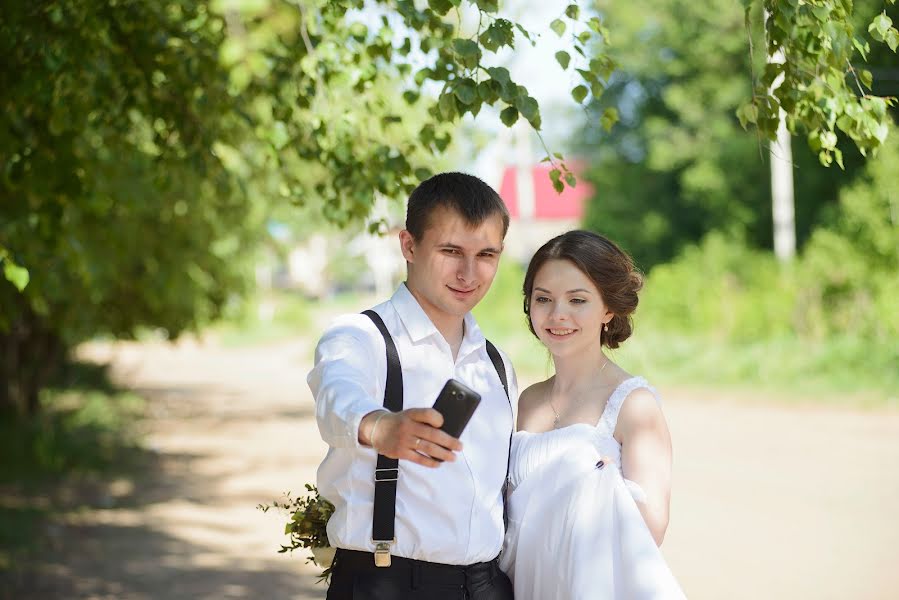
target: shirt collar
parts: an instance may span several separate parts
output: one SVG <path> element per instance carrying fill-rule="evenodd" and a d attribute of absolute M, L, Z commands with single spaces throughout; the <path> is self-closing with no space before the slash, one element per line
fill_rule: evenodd
<path fill-rule="evenodd" d="M 425 312 L 417 300 L 408 289 L 405 283 L 401 283 L 391 299 L 392 304 L 411 339 L 414 344 L 432 335 L 442 335 Z M 473 315 L 469 312 L 464 317 L 464 335 L 459 353 L 460 357 L 484 345 L 485 339 Z"/>

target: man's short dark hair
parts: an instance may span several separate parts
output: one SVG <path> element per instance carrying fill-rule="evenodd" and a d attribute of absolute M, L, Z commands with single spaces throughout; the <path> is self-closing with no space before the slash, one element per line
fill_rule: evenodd
<path fill-rule="evenodd" d="M 462 216 L 466 223 L 476 227 L 495 214 L 501 215 L 503 225 L 503 239 L 507 233 L 510 217 L 507 208 L 497 192 L 482 180 L 472 175 L 456 172 L 449 172 L 435 175 L 418 185 L 409 198 L 405 227 L 415 240 L 421 240 L 428 226 L 431 214 L 439 207 L 447 208 L 453 210 Z"/>

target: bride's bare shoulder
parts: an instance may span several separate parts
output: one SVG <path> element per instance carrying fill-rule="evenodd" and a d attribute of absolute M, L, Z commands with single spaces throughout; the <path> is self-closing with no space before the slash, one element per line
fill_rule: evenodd
<path fill-rule="evenodd" d="M 548 389 L 550 389 L 552 378 L 533 384 L 524 390 L 519 397 L 518 404 L 518 428 L 521 429 L 522 424 L 527 422 L 529 418 L 535 409 L 543 404 Z"/>

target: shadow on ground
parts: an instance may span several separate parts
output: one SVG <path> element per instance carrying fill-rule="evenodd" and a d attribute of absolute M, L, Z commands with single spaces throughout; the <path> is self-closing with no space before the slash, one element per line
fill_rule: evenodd
<path fill-rule="evenodd" d="M 263 483 L 236 490 L 227 488 L 236 471 L 253 470 L 252 459 L 247 464 L 229 463 L 201 445 L 188 451 L 160 450 L 138 438 L 114 435 L 104 428 L 73 426 L 71 413 L 62 412 L 35 425 L 33 431 L 1 446 L 16 446 L 0 478 L 0 600 L 73 598 L 126 599 L 321 597 L 324 590 L 307 571 L 300 575 L 301 556 L 292 561 L 245 560 L 227 544 L 241 545 L 242 512 L 254 513 L 258 503 L 272 500 L 272 489 Z M 241 429 L 310 418 L 312 409 L 289 401 L 259 404 L 236 390 L 191 383 L 183 385 L 137 386 L 127 392 L 143 399 L 143 415 L 129 414 L 137 427 L 176 431 L 184 427 L 213 434 L 217 442 L 242 447 Z M 101 392 L 109 397 L 121 391 L 102 378 L 80 380 L 76 393 Z M 171 523 L 173 514 L 190 534 L 182 535 Z M 85 455 L 73 462 L 65 456 L 74 447 Z M 279 539 L 271 538 L 271 558 L 275 558 Z"/>

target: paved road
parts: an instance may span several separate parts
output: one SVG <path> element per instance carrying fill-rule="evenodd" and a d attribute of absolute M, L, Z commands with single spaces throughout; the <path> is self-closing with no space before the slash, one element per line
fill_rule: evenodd
<path fill-rule="evenodd" d="M 139 389 L 149 400 L 151 416 L 148 440 L 157 457 L 154 473 L 138 481 L 119 481 L 110 489 L 111 507 L 68 518 L 57 534 L 58 552 L 45 564 L 43 597 L 114 598 L 119 599 L 324 598 L 324 587 L 315 585 L 314 569 L 303 564 L 303 557 L 275 554 L 282 535 L 283 516 L 257 511 L 255 506 L 311 481 L 325 448 L 317 436 L 305 376 L 312 348 L 300 341 L 253 349 L 225 350 L 209 344 L 89 346 L 82 352 L 97 359 L 113 359 L 117 378 Z M 895 513 L 899 488 L 899 413 L 779 407 L 760 398 L 752 402 L 704 390 L 701 398 L 684 390 L 662 390 L 675 445 L 675 481 L 671 526 L 663 550 L 690 599 L 899 599 L 899 519 Z M 139 500 L 117 505 L 117 495 Z"/>

